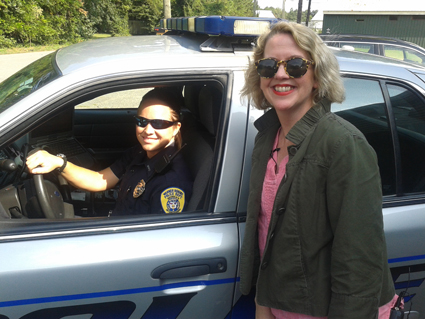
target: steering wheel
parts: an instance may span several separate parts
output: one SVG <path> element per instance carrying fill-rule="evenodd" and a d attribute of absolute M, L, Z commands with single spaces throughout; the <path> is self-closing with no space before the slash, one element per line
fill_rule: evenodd
<path fill-rule="evenodd" d="M 63 198 L 59 190 L 54 183 L 44 179 L 43 175 L 39 174 L 33 176 L 36 191 L 36 195 L 39 203 L 41 207 L 42 211 L 46 218 L 53 219 L 60 219 L 65 218 L 65 210 Z"/>
<path fill-rule="evenodd" d="M 33 177 L 34 184 L 37 198 L 41 208 L 42 212 L 46 218 L 51 219 L 63 219 L 69 215 L 69 209 L 66 215 L 67 208 L 61 193 L 56 185 L 49 180 L 45 180 L 42 174 L 34 174 Z M 28 152 L 29 145 L 24 145 L 23 156 L 23 161 L 24 165 L 23 169 L 25 169 L 26 158 L 40 149 L 41 148 L 36 148 Z M 71 198 L 70 194 L 69 187 L 65 187 L 65 197 Z"/>

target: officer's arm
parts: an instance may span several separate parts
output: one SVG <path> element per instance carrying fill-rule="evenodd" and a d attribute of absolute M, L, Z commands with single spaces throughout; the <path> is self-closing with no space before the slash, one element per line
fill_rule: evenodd
<path fill-rule="evenodd" d="M 113 188 L 117 184 L 119 180 L 109 167 L 103 170 L 98 172 L 86 169 L 70 163 L 69 162 L 62 173 L 62 174 L 69 183 L 77 188 L 93 192 L 102 191 Z"/>
<path fill-rule="evenodd" d="M 78 188 L 89 191 L 101 191 L 112 188 L 117 184 L 119 180 L 109 167 L 99 172 L 86 169 L 73 164 L 68 161 L 61 174 L 70 184 Z M 50 154 L 45 151 L 39 151 L 28 157 L 27 164 L 29 171 L 33 174 L 46 174 L 58 168 L 61 168 L 64 163 L 64 159 Z"/>

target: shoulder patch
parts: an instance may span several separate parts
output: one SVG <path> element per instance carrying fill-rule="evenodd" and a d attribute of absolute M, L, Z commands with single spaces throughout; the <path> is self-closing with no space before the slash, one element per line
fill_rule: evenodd
<path fill-rule="evenodd" d="M 182 212 L 183 209 L 185 204 L 185 195 L 184 191 L 178 188 L 171 187 L 163 191 L 160 198 L 162 207 L 164 212 L 168 214 L 169 213 L 178 213 Z"/>

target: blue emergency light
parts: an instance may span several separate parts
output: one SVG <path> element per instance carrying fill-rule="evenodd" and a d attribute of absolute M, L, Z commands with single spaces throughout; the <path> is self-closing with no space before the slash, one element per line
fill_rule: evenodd
<path fill-rule="evenodd" d="M 160 22 L 161 28 L 178 31 L 189 32 L 219 36 L 243 36 L 256 37 L 262 33 L 280 20 L 276 18 L 241 17 L 231 16 L 203 16 L 201 17 L 186 17 L 163 19 Z"/>

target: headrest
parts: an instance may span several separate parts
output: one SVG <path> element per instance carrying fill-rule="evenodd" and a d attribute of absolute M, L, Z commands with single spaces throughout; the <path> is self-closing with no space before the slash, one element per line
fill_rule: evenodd
<path fill-rule="evenodd" d="M 208 131 L 208 132 L 214 136 L 216 135 L 218 126 L 218 122 L 220 113 L 222 97 L 222 91 L 216 87 L 211 85 L 206 85 L 199 91 L 199 117 L 201 122 Z"/>
<path fill-rule="evenodd" d="M 199 118 L 199 112 L 198 108 L 199 98 L 199 93 L 203 86 L 204 85 L 185 85 L 184 92 L 184 102 L 187 109 L 192 113 L 195 118 Z"/>

